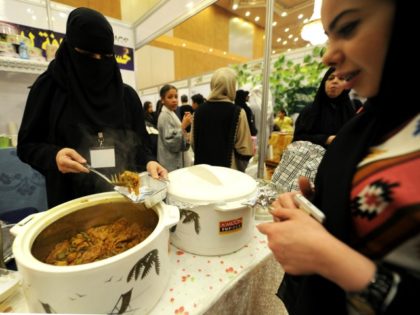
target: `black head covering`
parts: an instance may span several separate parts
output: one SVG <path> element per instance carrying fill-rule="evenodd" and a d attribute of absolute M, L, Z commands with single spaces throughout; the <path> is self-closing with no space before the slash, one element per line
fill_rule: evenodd
<path fill-rule="evenodd" d="M 335 98 L 330 98 L 325 91 L 325 86 L 329 76 L 336 70 L 333 68 L 329 68 L 325 74 L 322 80 L 315 96 L 314 102 L 303 109 L 296 122 L 293 142 L 294 141 L 309 141 L 326 147 L 325 142 L 330 135 L 336 135 L 343 125 L 353 117 L 355 113 L 349 94 L 349 90 L 343 90 L 341 94 Z"/>
<path fill-rule="evenodd" d="M 419 73 L 419 63 L 411 61 L 409 67 L 402 64 L 402 60 L 415 60 L 415 51 L 411 49 L 401 49 L 407 46 L 403 39 L 404 35 L 412 29 L 412 21 L 416 19 L 415 12 L 408 1 L 394 1 L 396 9 L 393 28 L 385 63 L 379 91 L 377 95 L 366 102 L 364 111 L 344 126 L 326 153 L 320 165 L 315 183 L 316 191 L 314 203 L 326 213 L 326 219 L 325 226 L 331 233 L 344 242 L 350 244 L 351 219 L 350 212 L 350 196 L 353 178 L 358 164 L 368 151 L 371 146 L 380 143 L 385 136 L 419 113 L 419 104 L 413 104 L 413 95 L 407 91 L 415 91 L 418 84 L 416 80 L 404 80 L 412 73 Z M 332 283 L 318 276 L 296 277 L 286 276 L 279 293 L 288 308 L 289 314 L 346 314 L 345 292 Z M 403 305 L 417 305 L 417 300 L 405 297 Z M 392 303 L 400 303 L 404 295 L 398 294 Z"/>
<path fill-rule="evenodd" d="M 108 57 L 103 54 L 113 54 L 113 47 L 114 37 L 112 27 L 101 13 L 87 8 L 77 8 L 70 13 L 67 23 L 66 35 L 57 51 L 55 60 L 50 63 L 49 69 L 59 85 L 68 92 L 68 104 L 76 111 L 80 111 L 85 114 L 87 122 L 97 125 L 122 125 L 121 109 L 123 100 L 123 84 L 120 71 L 114 56 Z M 88 55 L 77 52 L 76 47 L 85 51 L 102 54 L 102 58 L 98 60 Z"/>
<path fill-rule="evenodd" d="M 246 105 L 246 99 L 249 94 L 249 92 L 244 90 L 240 90 L 242 89 L 236 91 L 235 104 L 241 106 L 243 109 Z"/>

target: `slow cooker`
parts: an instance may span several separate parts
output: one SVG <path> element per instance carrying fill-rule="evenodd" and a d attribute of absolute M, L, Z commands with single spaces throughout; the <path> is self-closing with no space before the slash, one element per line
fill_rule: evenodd
<path fill-rule="evenodd" d="M 179 210 L 162 202 L 149 209 L 142 204 L 134 204 L 116 192 L 109 192 L 87 196 L 73 200 L 23 220 L 12 229 L 12 233 L 16 235 L 13 250 L 18 269 L 23 279 L 23 289 L 30 312 L 53 313 L 133 313 L 144 314 L 151 310 L 165 290 L 171 271 L 169 256 L 169 229 L 179 221 Z M 55 244 L 69 238 L 73 235 L 90 227 L 113 223 L 124 216 L 129 222 L 137 222 L 140 226 L 154 228 L 153 232 L 142 242 L 124 252 L 102 260 L 76 266 L 56 266 L 47 264 L 42 261 Z"/>
<path fill-rule="evenodd" d="M 169 173 L 169 181 L 167 199 L 168 204 L 176 205 L 180 210 L 180 221 L 172 230 L 171 241 L 177 248 L 199 255 L 220 255 L 232 253 L 245 245 L 251 240 L 254 230 L 254 210 L 245 203 L 255 197 L 257 192 L 257 182 L 247 174 L 233 169 L 202 164 L 173 171 Z"/>

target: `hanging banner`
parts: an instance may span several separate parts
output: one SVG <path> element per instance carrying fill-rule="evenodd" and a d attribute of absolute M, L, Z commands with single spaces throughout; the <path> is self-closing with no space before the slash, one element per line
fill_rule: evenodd
<path fill-rule="evenodd" d="M 15 46 L 17 53 L 20 42 L 24 42 L 32 53 L 29 59 L 39 59 L 34 57 L 42 57 L 46 60 L 49 61 L 54 58 L 55 51 L 64 38 L 65 34 L 56 32 L 49 30 L 31 27 L 8 22 L 4 21 L 0 21 L 3 33 L 7 30 L 8 34 L 0 33 L 0 41 L 4 41 L 10 43 Z M 126 47 L 118 45 L 114 45 L 115 56 L 120 69 L 134 71 L 134 52 L 133 48 Z M 36 48 L 31 50 L 34 46 Z"/>

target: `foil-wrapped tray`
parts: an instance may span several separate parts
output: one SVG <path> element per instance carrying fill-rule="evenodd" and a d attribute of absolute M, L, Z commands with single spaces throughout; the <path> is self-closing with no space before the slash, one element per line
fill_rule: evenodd
<path fill-rule="evenodd" d="M 161 201 L 165 200 L 167 193 L 167 183 L 165 180 L 157 179 L 152 178 L 147 172 L 143 172 L 139 174 L 140 178 L 140 190 L 138 196 L 133 192 L 129 192 L 128 187 L 116 186 L 115 185 L 114 189 L 135 203 L 144 203 L 146 207 L 150 208 Z"/>

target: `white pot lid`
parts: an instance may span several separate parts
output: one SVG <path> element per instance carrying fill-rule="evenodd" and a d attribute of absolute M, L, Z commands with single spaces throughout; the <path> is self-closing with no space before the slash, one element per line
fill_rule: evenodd
<path fill-rule="evenodd" d="M 250 176 L 242 172 L 230 168 L 206 165 L 207 164 L 201 164 L 176 170 L 169 173 L 168 197 L 176 199 L 183 202 L 200 203 L 206 202 L 211 203 L 216 203 L 236 201 L 241 199 L 250 198 L 256 193 L 257 187 L 256 181 Z"/>

